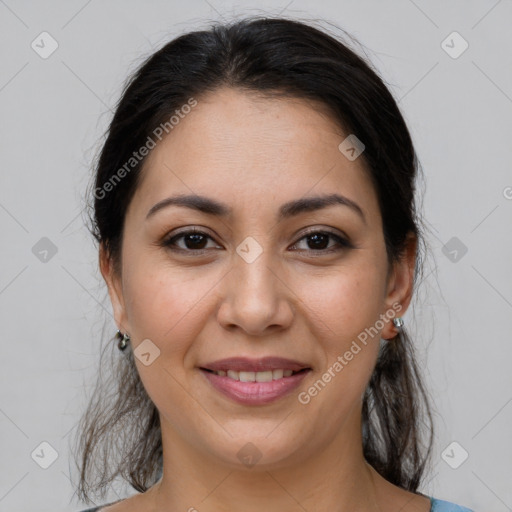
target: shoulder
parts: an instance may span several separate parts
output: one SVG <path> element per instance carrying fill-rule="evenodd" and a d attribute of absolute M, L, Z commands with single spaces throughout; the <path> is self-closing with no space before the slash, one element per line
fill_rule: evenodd
<path fill-rule="evenodd" d="M 472 510 L 466 507 L 447 501 L 434 498 L 431 498 L 431 512 L 473 512 Z"/>

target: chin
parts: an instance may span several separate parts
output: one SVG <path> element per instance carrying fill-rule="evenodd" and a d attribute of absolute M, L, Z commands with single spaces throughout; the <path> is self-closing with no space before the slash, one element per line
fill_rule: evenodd
<path fill-rule="evenodd" d="M 222 463 L 234 470 L 268 471 L 288 467 L 302 459 L 304 455 L 304 449 L 301 443 L 292 444 L 291 432 L 282 430 L 279 434 L 277 424 L 274 420 L 272 428 L 265 428 L 260 434 L 257 428 L 253 430 L 253 435 L 244 434 L 239 436 L 234 435 L 222 446 L 210 446 L 210 453 Z"/>

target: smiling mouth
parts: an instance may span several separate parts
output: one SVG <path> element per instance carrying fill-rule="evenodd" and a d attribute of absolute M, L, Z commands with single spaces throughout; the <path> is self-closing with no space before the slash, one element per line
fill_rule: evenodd
<path fill-rule="evenodd" d="M 279 369 L 255 372 L 251 371 L 220 370 L 216 371 L 205 368 L 201 368 L 201 370 L 223 377 L 227 377 L 233 380 L 243 382 L 270 382 L 274 380 L 278 380 L 291 377 L 294 375 L 307 372 L 311 368 L 304 368 L 298 371 Z"/>

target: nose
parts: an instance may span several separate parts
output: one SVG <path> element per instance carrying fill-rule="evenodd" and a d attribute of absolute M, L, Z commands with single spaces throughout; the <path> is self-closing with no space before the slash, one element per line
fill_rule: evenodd
<path fill-rule="evenodd" d="M 223 281 L 223 300 L 217 312 L 218 321 L 225 329 L 232 330 L 238 328 L 250 335 L 262 335 L 266 333 L 287 328 L 292 323 L 294 310 L 293 303 L 294 295 L 285 279 L 283 271 L 279 269 L 279 265 L 272 261 L 268 252 L 264 251 L 255 261 L 249 263 L 235 253 L 233 257 L 232 270 L 228 273 Z"/>

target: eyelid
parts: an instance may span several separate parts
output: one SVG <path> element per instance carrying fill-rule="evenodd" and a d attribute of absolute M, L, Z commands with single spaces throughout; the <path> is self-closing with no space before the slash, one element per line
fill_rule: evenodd
<path fill-rule="evenodd" d="M 303 251 L 320 255 L 323 253 L 327 253 L 327 254 L 349 248 L 354 248 L 354 245 L 350 242 L 349 238 L 345 234 L 341 234 L 335 231 L 331 228 L 322 228 L 317 226 L 309 228 L 298 235 L 299 237 L 295 243 L 291 246 L 293 247 L 309 236 L 315 234 L 323 234 L 328 235 L 332 238 L 336 240 L 338 246 L 331 247 L 326 249 L 307 249 Z"/>
<path fill-rule="evenodd" d="M 314 234 L 324 234 L 329 236 L 337 242 L 337 245 L 324 249 L 309 249 L 297 250 L 300 252 L 304 252 L 320 256 L 323 254 L 330 254 L 334 252 L 338 252 L 355 247 L 344 233 L 340 234 L 331 228 L 324 228 L 317 226 L 307 228 L 300 233 L 296 234 L 298 238 L 290 247 L 294 247 L 307 237 Z M 199 256 L 211 252 L 211 248 L 207 249 L 184 249 L 173 244 L 172 241 L 189 234 L 197 234 L 204 235 L 213 242 L 217 243 L 214 237 L 209 233 L 207 228 L 203 227 L 192 227 L 185 227 L 170 235 L 164 237 L 160 245 L 172 251 L 182 253 L 192 256 Z"/>
<path fill-rule="evenodd" d="M 213 235 L 210 234 L 207 228 L 201 227 L 185 227 L 170 235 L 166 235 L 162 240 L 161 244 L 164 248 L 168 248 L 177 252 L 182 252 L 199 255 L 209 251 L 211 249 L 200 249 L 196 250 L 190 249 L 184 249 L 175 245 L 171 244 L 171 241 L 190 234 L 196 234 L 205 235 L 209 239 L 213 241 L 218 245 Z"/>
<path fill-rule="evenodd" d="M 305 227 L 305 231 L 300 231 L 294 236 L 301 236 L 297 241 L 299 241 L 306 236 L 313 234 L 320 233 L 327 234 L 343 239 L 348 243 L 349 237 L 343 232 L 339 230 L 335 230 L 334 228 L 314 226 L 306 228 Z"/>

